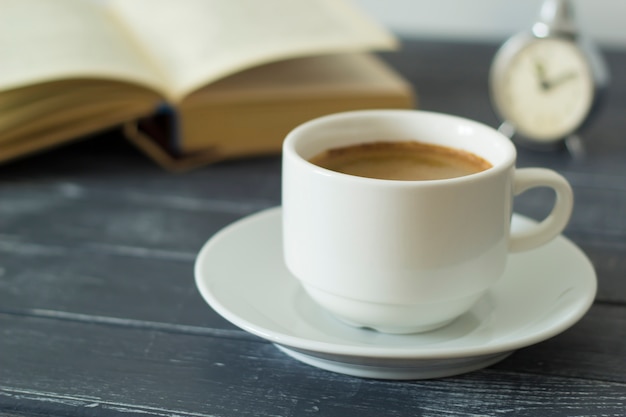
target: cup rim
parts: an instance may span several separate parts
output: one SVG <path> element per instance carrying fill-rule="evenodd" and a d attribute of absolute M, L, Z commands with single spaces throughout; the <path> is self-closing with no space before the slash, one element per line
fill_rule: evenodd
<path fill-rule="evenodd" d="M 389 186 L 424 186 L 448 184 L 454 184 L 477 180 L 481 178 L 498 174 L 514 166 L 517 152 L 515 146 L 509 138 L 492 127 L 480 122 L 463 117 L 439 112 L 404 109 L 370 109 L 368 110 L 358 110 L 335 113 L 312 119 L 297 126 L 288 133 L 283 143 L 283 158 L 288 158 L 300 166 L 321 175 L 359 183 L 382 184 Z M 380 118 L 389 117 L 419 117 L 442 121 L 443 120 L 456 123 L 458 127 L 462 126 L 486 132 L 499 139 L 494 139 L 502 149 L 505 154 L 500 160 L 495 162 L 476 152 L 470 151 L 487 160 L 493 165 L 482 171 L 463 176 L 450 178 L 422 180 L 399 180 L 364 177 L 342 173 L 319 166 L 308 161 L 295 147 L 302 141 L 303 134 L 323 126 L 348 120 L 356 120 L 375 116 Z"/>

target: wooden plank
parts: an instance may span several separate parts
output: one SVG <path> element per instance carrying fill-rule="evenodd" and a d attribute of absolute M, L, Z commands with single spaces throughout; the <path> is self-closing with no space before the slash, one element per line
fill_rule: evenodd
<path fill-rule="evenodd" d="M 205 304 L 195 287 L 193 273 L 193 254 L 177 254 L 180 258 L 161 259 L 133 252 L 129 255 L 104 253 L 86 248 L 71 250 L 67 248 L 29 245 L 26 250 L 22 249 L 7 256 L 5 252 L 0 251 L 2 270 L 0 281 L 0 311 L 24 314 L 51 314 L 70 313 L 91 316 L 94 321 L 99 317 L 128 319 L 129 321 L 156 322 L 189 326 L 205 326 L 228 329 L 234 328 Z"/>
<path fill-rule="evenodd" d="M 269 199 L 240 201 L 209 198 L 180 196 L 175 190 L 162 191 L 157 195 L 145 192 L 138 185 L 136 191 L 120 190 L 102 190 L 59 182 L 29 185 L 17 183 L 13 186 L 4 185 L 0 192 L 1 205 L 0 210 L 2 240 L 5 247 L 22 242 L 33 242 L 52 245 L 62 244 L 66 246 L 98 243 L 107 246 L 139 247 L 149 249 L 159 249 L 177 252 L 196 252 L 208 237 L 225 225 L 243 216 L 264 208 L 277 205 L 278 201 Z"/>
<path fill-rule="evenodd" d="M 626 383 L 589 380 L 588 367 L 582 367 L 570 377 L 558 376 L 562 372 L 572 372 L 560 362 L 553 364 L 550 375 L 539 375 L 540 369 L 525 370 L 521 364 L 512 362 L 516 370 L 508 370 L 506 361 L 497 367 L 457 377 L 427 381 L 403 382 L 366 380 L 323 371 L 287 358 L 270 344 L 253 340 L 174 333 L 152 329 L 127 328 L 120 326 L 5 315 L 0 315 L 0 406 L 18 411 L 50 411 L 57 414 L 106 416 L 142 413 L 152 415 L 235 416 L 278 415 L 293 416 L 321 413 L 326 416 L 365 415 L 500 415 L 533 416 L 540 415 L 569 416 L 581 413 L 588 415 L 618 415 L 624 411 Z M 555 359 L 536 350 L 533 358 Z M 611 370 L 609 377 L 620 375 Z"/>
<path fill-rule="evenodd" d="M 11 244 L 12 240 L 54 244 L 69 242 L 101 242 L 105 244 L 192 252 L 197 250 L 205 240 L 222 227 L 243 216 L 281 203 L 278 199 L 253 200 L 241 201 L 184 196 L 179 196 L 174 189 L 162 191 L 158 196 L 144 191 L 86 189 L 80 186 L 57 183 L 43 185 L 4 187 L 0 193 L 3 203 L 0 207 L 2 226 L 1 242 L 6 246 Z M 579 175 L 570 174 L 576 197 L 575 208 L 567 230 L 578 233 L 593 233 L 599 238 L 603 236 L 626 239 L 626 223 L 622 220 L 626 210 L 626 183 L 619 177 L 595 179 Z M 543 218 L 548 212 L 554 200 L 551 190 L 534 189 L 516 198 L 516 212 L 538 219 Z"/>
<path fill-rule="evenodd" d="M 174 324 L 190 326 L 206 326 L 228 329 L 233 328 L 204 303 L 195 287 L 193 269 L 196 252 L 152 249 L 141 247 L 126 247 L 89 242 L 58 244 L 38 244 L 14 240 L 9 244 L 0 238 L 0 311 L 30 314 L 34 311 L 43 310 Z M 624 304 L 626 300 L 626 282 L 623 278 L 626 271 L 626 245 L 617 241 L 610 244 L 586 235 L 569 236 L 582 247 L 595 265 L 599 280 L 598 301 Z"/>
<path fill-rule="evenodd" d="M 101 189 L 59 182 L 45 184 L 5 184 L 0 192 L 3 203 L 0 207 L 3 235 L 16 236 L 35 241 L 67 239 L 101 241 L 113 244 L 138 245 L 166 248 L 188 243 L 182 239 L 193 240 L 196 245 L 216 230 L 216 226 L 222 226 L 239 217 L 262 209 L 281 204 L 277 195 L 259 199 L 228 196 L 218 198 L 201 196 L 202 189 L 181 196 L 176 187 L 147 191 L 139 184 L 135 190 L 125 189 Z M 586 175 L 570 172 L 565 172 L 574 188 L 576 200 L 573 216 L 568 229 L 580 231 L 592 231 L 598 234 L 626 236 L 626 225 L 623 221 L 623 216 L 626 212 L 626 177 L 599 175 Z M 539 189 L 530 191 L 516 198 L 516 211 L 535 218 L 542 218 L 548 211 L 554 199 L 550 190 Z M 279 184 L 275 183 L 272 188 L 279 189 Z"/>

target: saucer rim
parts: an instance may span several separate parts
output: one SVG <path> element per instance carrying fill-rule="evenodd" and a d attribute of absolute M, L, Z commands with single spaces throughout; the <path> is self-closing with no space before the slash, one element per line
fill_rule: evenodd
<path fill-rule="evenodd" d="M 321 357 L 317 355 L 287 347 L 283 345 L 275 344 L 278 349 L 293 358 L 306 364 L 329 371 L 364 378 L 369 378 L 395 380 L 418 380 L 439 378 L 453 376 L 478 370 L 496 364 L 511 355 L 515 351 L 508 351 L 500 352 L 490 355 L 471 356 L 459 358 L 446 358 L 442 360 L 417 360 L 418 363 L 396 365 L 390 360 L 376 364 L 362 364 L 343 361 L 337 357 Z M 455 359 L 459 362 L 449 363 Z"/>
<path fill-rule="evenodd" d="M 242 218 L 228 225 L 216 233 L 203 245 L 196 258 L 194 267 L 195 283 L 200 293 L 207 304 L 228 321 L 240 328 L 267 341 L 289 348 L 347 357 L 365 357 L 387 359 L 427 360 L 461 358 L 494 354 L 511 351 L 538 343 L 553 337 L 571 327 L 585 315 L 593 303 L 597 289 L 597 275 L 590 260 L 580 248 L 563 235 L 559 235 L 555 240 L 560 242 L 570 252 L 584 261 L 588 270 L 582 285 L 586 287 L 580 298 L 568 310 L 569 314 L 564 316 L 554 325 L 532 334 L 523 333 L 517 337 L 501 343 L 496 342 L 488 346 L 434 348 L 418 346 L 408 347 L 355 346 L 315 340 L 271 330 L 240 317 L 226 307 L 214 296 L 209 287 L 207 278 L 203 277 L 204 261 L 208 253 L 224 239 L 238 229 L 244 229 L 251 223 L 266 221 L 282 214 L 282 208 L 278 206 L 259 211 Z M 537 221 L 514 212 L 513 216 L 520 221 L 535 225 Z M 398 335 L 395 337 L 412 337 L 415 335 Z"/>

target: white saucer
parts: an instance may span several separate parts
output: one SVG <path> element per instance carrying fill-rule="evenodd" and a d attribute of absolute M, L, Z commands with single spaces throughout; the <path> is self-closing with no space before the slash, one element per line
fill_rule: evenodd
<path fill-rule="evenodd" d="M 362 377 L 389 379 L 422 379 L 448 376 L 476 370 L 498 362 L 517 349 L 545 340 L 565 330 L 581 318 L 593 302 L 596 290 L 596 279 L 593 267 L 583 252 L 563 236 L 539 249 L 510 256 L 505 276 L 469 312 L 446 327 L 426 333 L 411 335 L 391 335 L 350 327 L 336 320 L 313 303 L 284 265 L 282 254 L 281 208 L 273 208 L 247 217 L 225 228 L 208 241 L 198 255 L 195 267 L 196 283 L 201 294 L 211 307 L 230 322 L 249 332 L 274 343 L 285 353 L 305 363 L 331 371 Z M 523 228 L 533 224 L 532 220 L 514 214 L 514 228 Z"/>

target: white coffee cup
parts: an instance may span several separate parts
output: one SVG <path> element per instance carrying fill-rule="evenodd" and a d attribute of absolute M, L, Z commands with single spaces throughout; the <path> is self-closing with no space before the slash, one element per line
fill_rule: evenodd
<path fill-rule="evenodd" d="M 425 331 L 444 326 L 470 309 L 475 303 L 503 274 L 509 253 L 535 248 L 548 242 L 559 234 L 567 224 L 573 207 L 573 195 L 570 185 L 563 177 L 551 170 L 540 168 L 515 169 L 516 149 L 508 138 L 493 128 L 464 118 L 422 111 L 404 110 L 365 110 L 328 115 L 302 124 L 289 133 L 283 144 L 282 192 L 284 256 L 287 267 L 319 305 L 344 322 L 388 333 L 411 333 Z M 491 163 L 492 167 L 480 172 L 456 178 L 419 181 L 405 181 L 367 178 L 331 171 L 307 161 L 314 155 L 331 148 L 376 141 L 403 141 L 412 140 L 464 150 L 479 156 Z M 513 197 L 533 187 L 551 187 L 556 193 L 556 201 L 551 213 L 533 229 L 520 233 L 510 233 Z"/>

